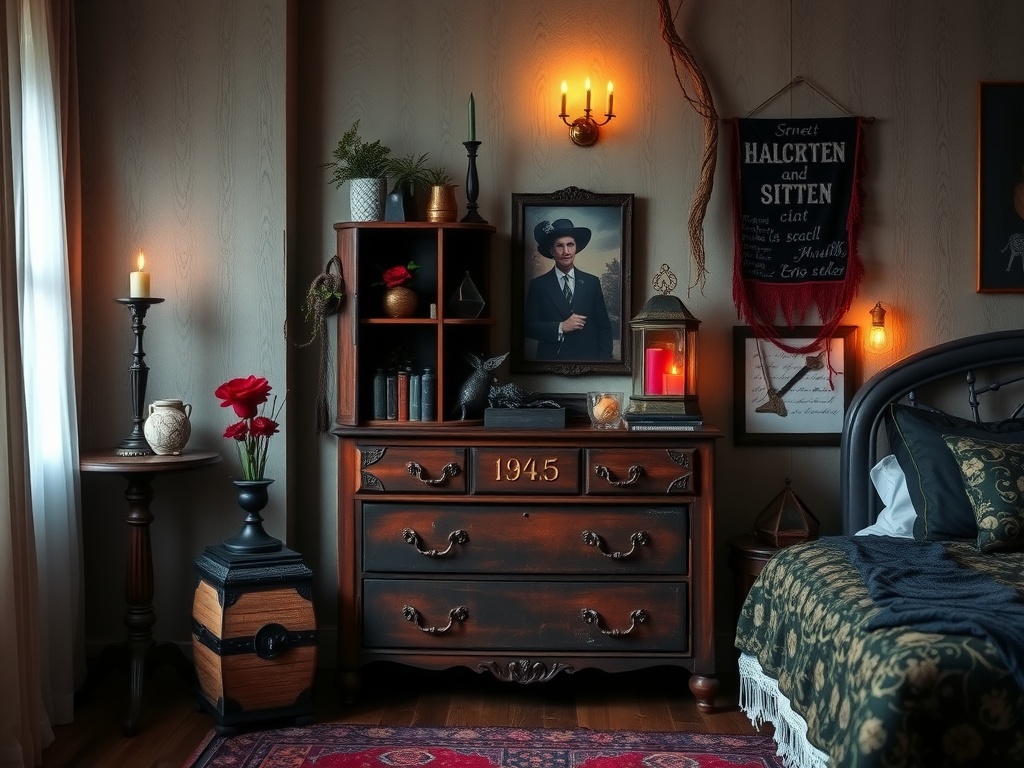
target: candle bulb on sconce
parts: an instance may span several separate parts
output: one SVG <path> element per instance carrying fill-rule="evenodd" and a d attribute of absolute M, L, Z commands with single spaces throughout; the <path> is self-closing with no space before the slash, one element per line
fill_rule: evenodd
<path fill-rule="evenodd" d="M 569 128 L 569 133 L 571 141 L 578 146 L 590 146 L 596 142 L 599 136 L 599 127 L 605 125 L 615 116 L 612 110 L 613 105 L 612 82 L 608 81 L 608 94 L 607 109 L 604 121 L 598 122 L 592 117 L 591 100 L 592 96 L 591 81 L 589 77 L 585 81 L 585 107 L 583 116 L 570 121 L 567 111 L 567 82 L 562 80 L 561 112 L 558 116 Z"/>
<path fill-rule="evenodd" d="M 890 335 L 885 324 L 885 319 L 886 311 L 881 304 L 881 302 L 877 302 L 875 306 L 869 311 L 872 318 L 872 324 L 869 330 L 867 344 L 869 350 L 874 353 L 883 353 L 887 351 L 891 348 L 891 342 Z"/>

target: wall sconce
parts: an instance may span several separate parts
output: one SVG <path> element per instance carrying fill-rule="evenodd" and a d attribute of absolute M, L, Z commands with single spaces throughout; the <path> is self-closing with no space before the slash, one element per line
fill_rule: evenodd
<path fill-rule="evenodd" d="M 630 429 L 673 428 L 681 425 L 698 426 L 703 422 L 698 400 L 697 377 L 697 348 L 699 320 L 691 314 L 677 297 L 667 294 L 676 286 L 676 278 L 665 264 L 652 283 L 661 293 L 650 298 L 639 313 L 630 322 L 632 337 L 632 393 L 624 417 Z"/>
<path fill-rule="evenodd" d="M 891 341 L 890 336 L 885 324 L 885 319 L 886 311 L 880 302 L 877 303 L 870 311 L 872 322 L 868 335 L 867 345 L 869 350 L 874 353 L 882 353 L 888 351 L 891 347 Z"/>
<path fill-rule="evenodd" d="M 605 114 L 605 120 L 599 123 L 591 116 L 591 81 L 588 77 L 585 82 L 586 96 L 584 115 L 569 122 L 566 110 L 567 82 L 563 81 L 561 85 L 561 112 L 559 116 L 569 128 L 570 139 L 578 146 L 589 146 L 595 143 L 599 136 L 599 126 L 605 125 L 615 116 L 613 112 L 613 83 L 609 80 L 607 88 L 607 110 Z"/>

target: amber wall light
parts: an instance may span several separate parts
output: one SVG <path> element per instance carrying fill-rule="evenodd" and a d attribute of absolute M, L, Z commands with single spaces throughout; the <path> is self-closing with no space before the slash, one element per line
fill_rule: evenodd
<path fill-rule="evenodd" d="M 567 97 L 568 85 L 566 81 L 562 81 L 561 88 L 561 112 L 558 117 L 569 127 L 569 135 L 572 142 L 578 146 L 590 146 L 596 142 L 599 136 L 599 127 L 608 123 L 615 115 L 613 111 L 613 83 L 609 81 L 607 87 L 607 109 L 603 122 L 597 122 L 591 115 L 591 81 L 588 77 L 585 82 L 585 104 L 584 115 L 569 122 L 567 108 Z"/>
<path fill-rule="evenodd" d="M 883 353 L 891 349 L 891 336 L 885 322 L 886 311 L 882 306 L 881 302 L 877 302 L 870 312 L 872 323 L 868 333 L 867 344 L 869 350 L 874 353 Z"/>

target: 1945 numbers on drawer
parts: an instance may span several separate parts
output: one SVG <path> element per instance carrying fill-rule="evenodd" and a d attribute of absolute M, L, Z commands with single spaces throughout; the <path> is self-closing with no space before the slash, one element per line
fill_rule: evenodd
<path fill-rule="evenodd" d="M 550 458 L 543 459 L 543 465 L 538 460 L 532 457 L 520 462 L 519 458 L 509 457 L 503 462 L 501 458 L 495 459 L 495 468 L 494 481 L 499 482 L 505 481 L 512 482 L 517 482 L 521 480 L 554 482 L 559 478 L 558 458 Z"/>
<path fill-rule="evenodd" d="M 568 494 L 577 493 L 579 488 L 579 450 L 571 448 L 539 448 L 521 447 L 511 451 L 507 448 L 471 448 L 475 472 L 477 493 L 553 494 Z"/>

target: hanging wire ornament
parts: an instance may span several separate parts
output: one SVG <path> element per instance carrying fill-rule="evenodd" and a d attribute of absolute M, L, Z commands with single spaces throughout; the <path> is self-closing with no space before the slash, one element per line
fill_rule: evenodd
<path fill-rule="evenodd" d="M 668 45 L 675 76 L 686 100 L 703 119 L 704 152 L 702 160 L 700 181 L 691 203 L 688 224 L 693 261 L 696 267 L 696 275 L 689 288 L 700 287 L 702 294 L 706 285 L 707 273 L 703 231 L 703 224 L 713 187 L 717 156 L 719 121 L 710 90 L 693 54 L 683 42 L 678 33 L 669 0 L 659 0 L 662 36 Z M 695 95 L 690 95 L 680 73 L 681 67 L 689 77 Z"/>

